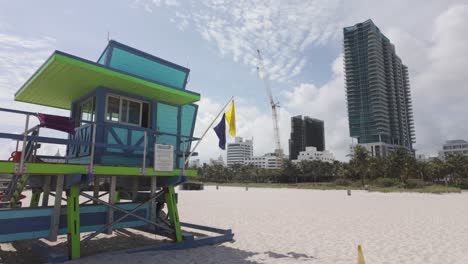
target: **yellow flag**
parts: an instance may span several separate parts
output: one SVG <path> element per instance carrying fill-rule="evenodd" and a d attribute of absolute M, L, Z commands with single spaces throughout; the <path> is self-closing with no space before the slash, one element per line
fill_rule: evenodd
<path fill-rule="evenodd" d="M 232 100 L 229 110 L 225 113 L 225 117 L 227 122 L 229 126 L 229 132 L 232 137 L 235 137 L 236 135 L 236 126 L 235 115 L 235 111 L 234 100 Z"/>
<path fill-rule="evenodd" d="M 365 262 L 363 252 L 361 245 L 358 245 L 358 251 L 357 264 L 365 264 Z"/>

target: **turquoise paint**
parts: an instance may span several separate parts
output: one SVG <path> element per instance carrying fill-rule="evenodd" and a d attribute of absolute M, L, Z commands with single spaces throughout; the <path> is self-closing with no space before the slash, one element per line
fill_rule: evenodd
<path fill-rule="evenodd" d="M 105 51 L 103 52 L 101 56 L 97 62 L 99 64 L 105 65 L 106 60 L 108 51 L 109 49 L 109 47 L 106 47 Z"/>
<path fill-rule="evenodd" d="M 138 130 L 132 130 L 130 139 L 131 143 L 130 145 L 133 146 L 137 146 L 138 141 L 144 137 L 144 131 Z M 136 150 L 132 153 L 137 154 L 143 154 L 143 150 Z M 142 146 L 142 148 L 144 144 L 144 140 L 143 139 L 139 145 L 138 143 L 138 146 Z M 148 141 L 147 143 L 147 148 L 148 146 Z"/>
<path fill-rule="evenodd" d="M 73 158 L 69 159 L 67 163 L 74 164 L 89 164 L 90 162 L 90 158 L 88 155 L 87 157 L 75 158 Z"/>
<path fill-rule="evenodd" d="M 53 208 L 20 208 L 18 209 L 0 210 L 0 219 L 7 219 L 24 218 L 42 216 L 51 216 Z M 88 206 L 80 206 L 80 213 L 88 213 L 103 212 L 107 212 L 107 207 L 103 205 L 92 205 Z M 127 204 L 118 204 L 117 206 L 123 209 L 128 210 L 133 209 L 140 204 L 136 203 L 129 203 Z M 67 208 L 63 206 L 61 209 L 61 214 L 63 215 L 67 213 Z M 140 207 L 145 208 L 145 206 Z"/>
<path fill-rule="evenodd" d="M 29 209 L 29 208 L 22 209 L 0 210 L 0 219 L 30 218 L 41 216 L 50 216 L 52 213 L 52 208 L 37 208 Z M 24 232 L 0 235 L 0 242 L 6 242 L 30 239 L 48 237 L 50 232 L 49 228 L 44 230 L 31 232 Z M 89 206 L 84 206 L 80 207 L 80 217 L 87 217 L 83 214 L 96 213 L 102 213 L 107 212 L 107 207 L 103 205 L 91 205 Z M 120 222 L 114 225 L 116 229 L 133 227 L 144 226 L 148 224 L 138 220 L 139 221 L 124 222 Z M 80 233 L 96 231 L 100 229 L 105 223 L 101 225 L 80 226 Z M 131 210 L 138 206 L 138 203 L 129 203 L 127 204 L 117 204 L 118 207 L 127 210 Z M 67 234 L 68 230 L 66 226 L 58 229 L 58 234 L 61 235 Z M 61 215 L 67 215 L 67 207 L 61 207 Z M 146 205 L 139 208 L 145 209 L 149 212 L 149 205 Z"/>
<path fill-rule="evenodd" d="M 141 167 L 142 163 L 142 159 L 138 159 L 134 157 L 126 157 L 122 156 L 120 157 L 118 156 L 105 155 L 101 156 L 101 162 L 102 164 L 111 165 L 121 165 L 130 166 Z"/>
<path fill-rule="evenodd" d="M 107 141 L 107 144 L 119 144 L 117 140 L 115 139 L 113 134 L 108 131 L 106 132 L 107 136 L 106 134 Z M 110 152 L 119 153 L 123 153 L 124 151 L 123 149 L 115 148 L 107 148 L 106 151 Z M 110 129 L 112 129 L 111 127 Z M 125 140 L 124 142 L 126 142 Z"/>
<path fill-rule="evenodd" d="M 158 103 L 157 106 L 157 131 L 166 133 L 177 134 L 178 127 L 177 123 L 178 107 L 173 106 L 162 103 Z"/>
<path fill-rule="evenodd" d="M 111 56 L 110 63 L 110 67 L 142 77 L 151 80 L 181 89 L 184 89 L 186 74 L 185 72 L 178 70 L 151 59 L 142 57 L 114 46 Z"/>
<path fill-rule="evenodd" d="M 118 137 L 121 142 L 125 144 L 126 144 L 127 140 L 128 132 L 129 134 L 129 129 L 117 127 L 110 128 L 113 129 L 115 133 Z"/>
<path fill-rule="evenodd" d="M 29 209 L 24 208 L 20 209 L 0 210 L 0 219 L 9 219 L 22 218 L 31 217 L 46 216 L 50 216 L 52 213 L 52 208 L 39 208 Z M 62 207 L 62 213 L 66 212 L 66 210 L 64 211 Z"/>
<path fill-rule="evenodd" d="M 144 132 L 139 130 L 132 130 L 131 135 L 131 144 L 132 146 L 136 146 L 137 142 L 144 137 Z M 143 146 L 143 142 L 139 144 L 139 146 Z"/>
<path fill-rule="evenodd" d="M 10 234 L 6 234 L 0 235 L 0 243 L 16 241 L 34 239 L 40 238 L 44 238 L 48 237 L 50 233 L 49 229 L 45 230 L 32 232 L 26 232 Z M 131 222 L 120 222 L 114 225 L 115 230 L 116 229 L 129 228 L 133 227 L 146 226 L 148 223 L 141 221 L 133 221 Z M 81 233 L 97 231 L 103 227 L 103 225 L 93 225 L 91 226 L 81 226 L 80 231 Z M 58 235 L 63 235 L 67 234 L 67 227 L 58 229 Z"/>
<path fill-rule="evenodd" d="M 192 136 L 192 129 L 194 125 L 194 116 L 196 108 L 194 105 L 185 105 L 182 107 L 181 120 L 181 136 L 185 136 L 190 137 Z"/>
<path fill-rule="evenodd" d="M 80 135 L 79 137 L 81 141 L 85 141 L 86 142 L 91 143 L 92 126 L 85 126 L 87 127 L 83 127 L 76 133 Z M 90 146 L 88 145 L 80 145 L 79 148 L 79 152 L 78 156 L 82 157 L 83 156 L 89 156 L 90 154 Z"/>

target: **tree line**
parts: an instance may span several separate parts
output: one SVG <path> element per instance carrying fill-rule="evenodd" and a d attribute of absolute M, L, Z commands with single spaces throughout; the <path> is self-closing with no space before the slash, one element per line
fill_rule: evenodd
<path fill-rule="evenodd" d="M 357 145 L 349 162 L 335 161 L 331 162 L 315 161 L 302 161 L 296 164 L 284 159 L 282 169 L 265 169 L 257 168 L 252 165 L 243 165 L 237 164 L 231 167 L 225 167 L 220 164 L 205 164 L 198 169 L 199 181 L 226 183 L 232 182 L 241 183 L 274 183 L 333 182 L 339 185 L 361 185 L 376 184 L 384 187 L 396 185 L 414 187 L 425 184 L 438 183 L 448 184 L 462 188 L 468 188 L 468 157 L 460 154 L 450 155 L 443 159 L 435 158 L 428 161 L 420 161 L 415 159 L 414 155 L 403 148 L 399 148 L 385 157 L 373 157 L 364 147 Z"/>

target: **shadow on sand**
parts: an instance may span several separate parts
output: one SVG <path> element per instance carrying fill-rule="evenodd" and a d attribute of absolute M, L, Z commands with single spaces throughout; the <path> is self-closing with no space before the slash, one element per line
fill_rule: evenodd
<path fill-rule="evenodd" d="M 82 244 L 81 249 L 81 253 L 82 259 L 70 262 L 73 263 L 158 263 L 162 264 L 169 263 L 228 263 L 245 263 L 250 264 L 263 263 L 267 263 L 269 259 L 282 259 L 286 262 L 306 262 L 317 259 L 315 257 L 304 254 L 289 252 L 285 254 L 270 251 L 264 252 L 253 252 L 232 248 L 226 245 L 208 246 L 184 250 L 172 250 L 150 251 L 139 253 L 130 254 L 122 252 L 122 250 L 164 243 L 170 243 L 169 241 L 155 235 L 150 236 L 126 230 L 119 230 L 111 236 L 101 235 L 97 238 Z M 58 241 L 54 243 L 46 242 L 42 240 L 31 240 L 0 244 L 2 250 L 0 250 L 0 264 L 17 263 L 46 263 L 48 260 L 46 256 L 46 251 L 49 250 L 67 255 L 67 250 L 66 237 L 60 236 Z"/>
<path fill-rule="evenodd" d="M 48 263 L 47 251 L 68 255 L 68 249 L 66 241 L 66 236 L 59 236 L 57 242 L 49 242 L 45 240 L 27 240 L 8 243 L 1 243 L 0 258 L 0 264 L 17 263 Z M 135 248 L 155 244 L 169 242 L 165 239 L 152 234 L 153 238 L 144 235 L 125 230 L 120 230 L 118 231 L 114 231 L 113 235 L 99 235 L 97 239 L 96 238 L 81 244 L 81 256 L 84 257 L 91 256 L 106 252 L 122 250 L 131 248 Z"/>

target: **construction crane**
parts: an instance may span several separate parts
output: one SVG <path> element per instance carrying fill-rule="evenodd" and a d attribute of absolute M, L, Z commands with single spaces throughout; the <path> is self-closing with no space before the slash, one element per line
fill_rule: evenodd
<path fill-rule="evenodd" d="M 272 93 L 268 78 L 268 76 L 260 50 L 257 49 L 258 60 L 258 64 L 257 69 L 259 76 L 263 81 L 268 97 L 271 106 L 272 112 L 273 126 L 275 142 L 276 149 L 275 150 L 276 156 L 278 161 L 278 165 L 282 166 L 283 156 L 283 152 L 281 147 L 279 130 L 278 119 L 278 114 L 279 102 L 275 102 Z"/>

